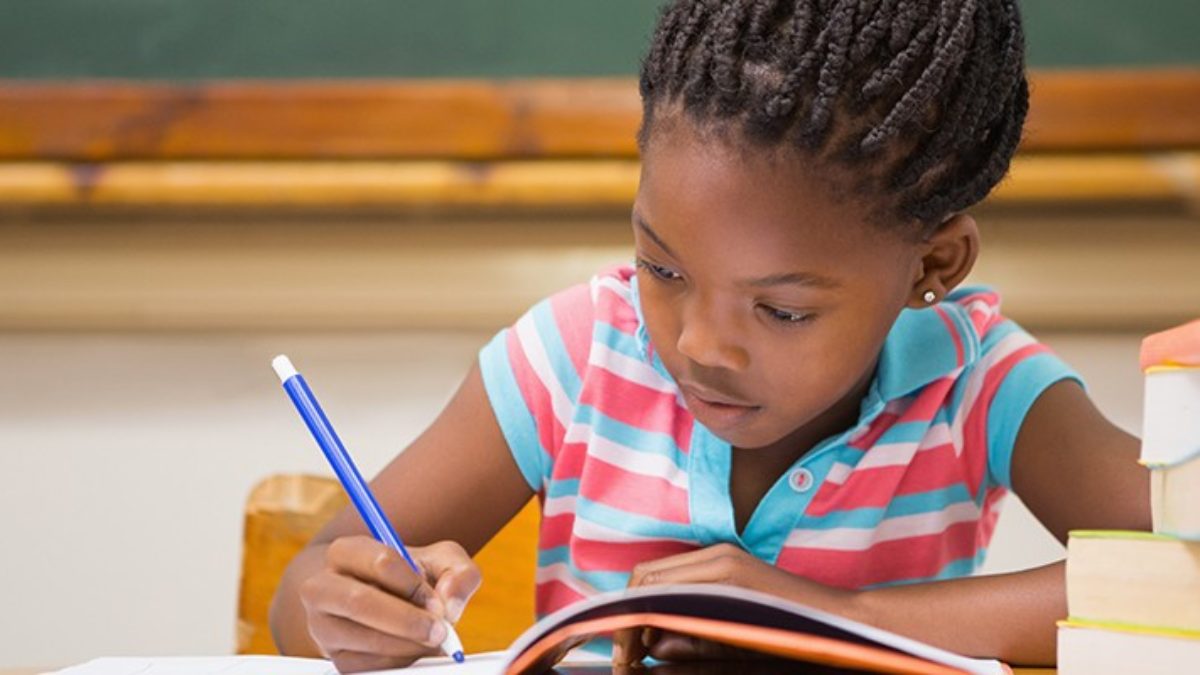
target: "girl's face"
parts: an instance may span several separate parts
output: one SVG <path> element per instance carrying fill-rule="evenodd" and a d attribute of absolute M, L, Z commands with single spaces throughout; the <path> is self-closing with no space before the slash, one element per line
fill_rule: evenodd
<path fill-rule="evenodd" d="M 740 153 L 722 142 L 711 140 L 677 117 L 673 124 L 655 130 L 643 152 L 641 181 L 632 214 L 642 307 L 651 341 L 696 418 L 716 435 L 739 448 L 765 448 L 831 423 L 853 423 L 888 330 L 910 297 L 922 270 L 918 244 L 867 223 L 867 209 L 855 201 L 836 202 L 829 178 L 816 175 L 796 154 Z"/>

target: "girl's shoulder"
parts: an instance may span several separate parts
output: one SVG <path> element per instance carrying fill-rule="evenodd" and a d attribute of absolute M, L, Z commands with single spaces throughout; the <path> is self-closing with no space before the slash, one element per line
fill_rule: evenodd
<path fill-rule="evenodd" d="M 630 264 L 619 264 L 602 269 L 591 277 L 588 286 L 593 317 L 598 320 L 614 322 L 618 325 L 633 327 L 638 318 L 635 270 Z"/>
<path fill-rule="evenodd" d="M 615 265 L 597 272 L 588 281 L 575 284 L 555 292 L 534 305 L 506 331 L 512 333 L 514 338 L 530 344 L 534 342 L 542 343 L 539 349 L 554 358 L 556 350 L 561 350 L 576 365 L 576 370 L 582 372 L 589 360 L 589 354 L 597 340 L 604 342 L 606 333 L 618 332 L 634 335 L 637 329 L 636 291 L 631 288 L 634 270 L 629 265 Z"/>

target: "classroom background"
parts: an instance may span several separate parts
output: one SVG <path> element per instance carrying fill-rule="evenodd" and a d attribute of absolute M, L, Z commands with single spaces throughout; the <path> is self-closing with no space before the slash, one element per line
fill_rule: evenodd
<path fill-rule="evenodd" d="M 648 0 L 445 0 L 410 4 L 377 0 L 38 0 L 0 0 L 0 525 L 0 667 L 66 665 L 102 655 L 226 654 L 233 650 L 244 502 L 252 486 L 270 474 L 328 472 L 268 363 L 286 352 L 312 383 L 365 474 L 372 474 L 429 423 L 489 336 L 542 296 L 631 256 L 628 210 L 636 185 L 637 66 L 659 3 Z M 1139 434 L 1142 378 L 1136 363 L 1140 336 L 1200 315 L 1200 4 L 1190 0 L 1024 2 L 1034 100 L 1027 135 L 1010 177 L 978 211 L 985 247 L 973 281 L 999 286 L 1008 312 L 1081 371 L 1101 409 L 1123 427 Z M 985 571 L 1016 569 L 1061 558 L 1064 550 L 1012 499 L 1000 524 Z"/>

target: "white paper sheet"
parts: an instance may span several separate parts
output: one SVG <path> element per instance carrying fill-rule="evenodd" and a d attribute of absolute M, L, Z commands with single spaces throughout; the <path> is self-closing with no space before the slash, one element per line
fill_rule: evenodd
<path fill-rule="evenodd" d="M 338 675 L 331 661 L 316 659 L 258 655 L 252 656 L 129 658 L 119 657 L 105 657 L 57 671 L 58 675 Z M 502 671 L 505 660 L 505 652 L 490 652 L 468 655 L 464 664 L 456 664 L 448 657 L 422 659 L 408 668 L 399 670 L 377 671 L 377 675 L 385 673 L 453 673 L 457 675 L 496 675 Z"/>
<path fill-rule="evenodd" d="M 54 675 L 338 675 L 332 663 L 325 660 L 276 656 L 248 655 L 243 656 L 195 657 L 104 657 L 58 671 Z M 509 653 L 501 651 L 468 654 L 463 664 L 457 664 L 449 657 L 431 657 L 422 659 L 407 668 L 394 670 L 374 671 L 360 675 L 402 675 L 415 672 L 424 675 L 443 673 L 458 675 L 499 675 L 508 661 Z M 584 665 L 607 664 L 609 660 L 579 650 L 569 653 L 562 665 Z"/>

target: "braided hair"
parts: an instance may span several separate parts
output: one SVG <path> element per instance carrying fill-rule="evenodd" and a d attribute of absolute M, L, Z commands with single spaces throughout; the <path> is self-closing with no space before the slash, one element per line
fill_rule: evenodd
<path fill-rule="evenodd" d="M 916 224 L 922 235 L 933 230 L 944 218 L 982 200 L 1003 177 L 1019 141 L 1028 106 L 1028 86 L 1024 71 L 1024 39 L 1016 0 L 673 0 L 664 6 L 639 75 L 644 117 L 637 139 L 643 151 L 651 138 L 656 118 L 682 112 L 699 129 L 740 131 L 740 138 L 761 147 L 792 147 L 833 167 L 849 168 L 854 192 L 876 198 L 883 221 Z"/>

